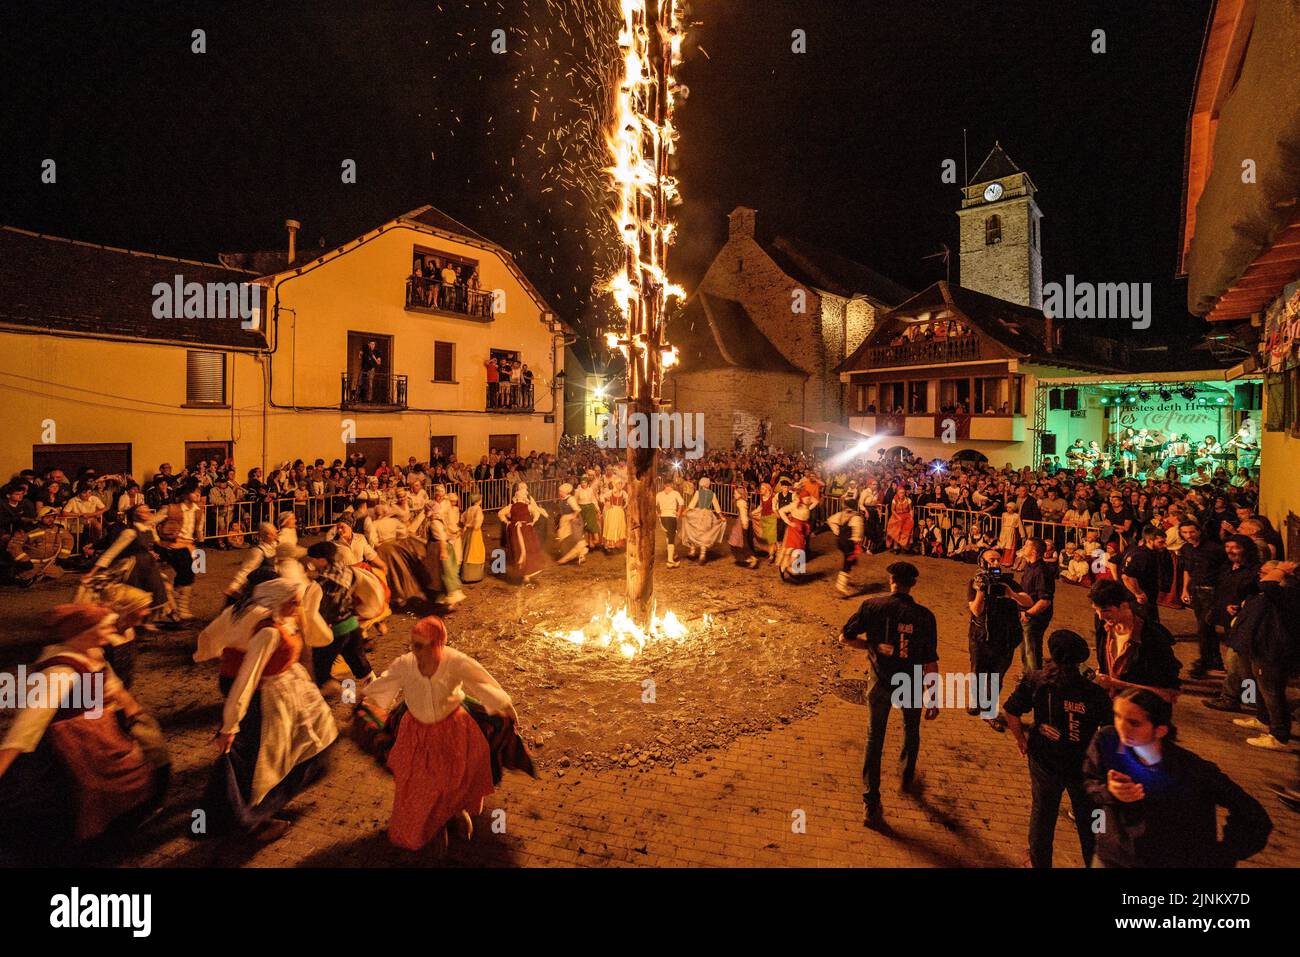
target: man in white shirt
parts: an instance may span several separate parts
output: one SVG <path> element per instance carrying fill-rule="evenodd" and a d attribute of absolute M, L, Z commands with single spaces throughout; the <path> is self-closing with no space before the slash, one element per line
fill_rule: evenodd
<path fill-rule="evenodd" d="M 667 541 L 667 558 L 666 567 L 671 568 L 679 567 L 675 557 L 675 545 L 678 523 L 678 517 L 685 504 L 682 496 L 671 482 L 665 481 L 661 483 L 661 489 L 656 496 L 656 503 L 661 524 L 665 530 Z"/>

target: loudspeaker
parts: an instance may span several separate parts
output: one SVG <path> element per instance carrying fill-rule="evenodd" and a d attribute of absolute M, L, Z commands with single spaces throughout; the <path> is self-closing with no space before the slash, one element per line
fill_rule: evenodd
<path fill-rule="evenodd" d="M 1075 388 L 1068 388 L 1063 390 L 1062 397 L 1062 408 L 1069 411 L 1077 411 L 1079 408 L 1079 390 Z"/>
<path fill-rule="evenodd" d="M 1040 439 L 1040 454 L 1045 455 L 1056 455 L 1057 438 L 1055 434 L 1051 432 L 1042 432 Z"/>
<path fill-rule="evenodd" d="M 1048 401 L 1048 406 L 1049 410 L 1060 410 L 1062 406 L 1061 402 L 1062 398 L 1061 389 L 1054 389 L 1049 390 Z"/>
<path fill-rule="evenodd" d="M 1262 405 L 1262 383 L 1247 382 L 1235 385 L 1233 402 L 1234 410 L 1247 410 L 1260 409 Z"/>

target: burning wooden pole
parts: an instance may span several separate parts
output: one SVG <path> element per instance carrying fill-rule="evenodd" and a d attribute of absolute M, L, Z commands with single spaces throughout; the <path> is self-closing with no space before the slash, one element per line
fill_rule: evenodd
<path fill-rule="evenodd" d="M 625 250 L 624 268 L 611 284 L 626 324 L 622 333 L 609 333 L 609 345 L 621 348 L 627 363 L 627 396 L 621 413 L 627 415 L 628 517 L 626 561 L 627 615 L 644 627 L 654 614 L 653 577 L 657 514 L 655 498 L 658 452 L 649 440 L 656 414 L 661 411 L 662 371 L 676 361 L 676 353 L 666 342 L 665 327 L 668 298 L 682 295 L 682 290 L 667 282 L 666 253 L 673 235 L 667 208 L 677 195 L 669 164 L 675 136 L 671 121 L 674 89 L 673 71 L 680 59 L 683 34 L 676 0 L 622 0 L 623 26 L 618 40 L 624 68 L 616 93 L 615 124 L 608 142 L 615 162 L 610 171 L 620 198 L 616 216 Z"/>

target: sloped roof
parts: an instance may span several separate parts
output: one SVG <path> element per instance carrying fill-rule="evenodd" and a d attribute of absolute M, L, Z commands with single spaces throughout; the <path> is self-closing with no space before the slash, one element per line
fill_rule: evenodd
<path fill-rule="evenodd" d="M 734 368 L 748 371 L 788 373 L 806 377 L 806 373 L 792 364 L 759 329 L 740 302 L 697 291 L 668 325 L 668 341 L 678 348 L 680 362 L 672 371 L 683 373 Z"/>
<path fill-rule="evenodd" d="M 972 184 L 985 182 L 1002 178 L 1022 172 L 1018 166 L 1013 162 L 996 140 L 995 145 L 978 169 L 970 181 Z"/>
<path fill-rule="evenodd" d="M 1049 353 L 1046 347 L 1046 320 L 1040 311 L 944 281 L 938 281 L 915 295 L 884 316 L 870 335 L 837 369 L 842 372 L 868 368 L 867 358 L 870 347 L 877 345 L 889 334 L 895 317 L 919 312 L 949 309 L 958 313 L 973 327 L 1014 356 L 1036 362 L 1082 369 L 1115 370 L 1118 345 L 1114 341 L 1080 334 L 1067 324 L 1056 325 L 1062 344 Z"/>
<path fill-rule="evenodd" d="M 839 254 L 796 239 L 782 236 L 763 246 L 764 250 L 786 274 L 807 286 L 847 298 L 861 294 L 888 307 L 896 306 L 911 295 L 910 291 L 866 266 Z"/>
<path fill-rule="evenodd" d="M 187 283 L 248 283 L 258 277 L 246 270 L 70 240 L 4 226 L 0 228 L 0 324 L 38 332 L 49 332 L 91 337 L 126 338 L 139 341 L 188 344 L 244 350 L 266 349 L 262 332 L 242 329 L 240 319 L 218 320 L 191 318 L 159 319 L 153 316 L 156 283 L 172 284 L 178 274 Z"/>
<path fill-rule="evenodd" d="M 403 215 L 403 219 L 413 220 L 431 228 L 490 243 L 491 241 L 479 234 L 444 212 L 430 205 L 426 205 Z"/>

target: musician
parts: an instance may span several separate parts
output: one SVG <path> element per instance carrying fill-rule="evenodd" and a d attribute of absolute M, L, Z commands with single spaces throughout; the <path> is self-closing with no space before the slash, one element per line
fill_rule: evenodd
<path fill-rule="evenodd" d="M 1066 458 L 1072 466 L 1081 463 L 1086 457 L 1087 451 L 1081 438 L 1077 438 L 1073 443 L 1066 451 Z"/>
<path fill-rule="evenodd" d="M 1085 460 L 1090 463 L 1094 463 L 1098 462 L 1102 454 L 1099 442 L 1093 439 L 1089 444 L 1084 456 Z"/>
<path fill-rule="evenodd" d="M 1171 433 L 1168 441 L 1162 449 L 1162 458 L 1160 470 L 1165 472 L 1177 460 L 1185 460 L 1190 450 L 1187 442 L 1177 433 Z"/>
<path fill-rule="evenodd" d="M 1252 470 L 1257 466 L 1259 455 L 1259 441 L 1257 427 L 1248 414 L 1243 416 L 1240 428 L 1228 444 L 1229 448 L 1238 449 L 1238 461 L 1240 466 Z"/>
<path fill-rule="evenodd" d="M 1207 435 L 1196 451 L 1194 461 L 1196 465 L 1204 464 L 1213 468 L 1218 462 L 1218 457 L 1223 455 L 1223 447 L 1213 435 Z"/>

